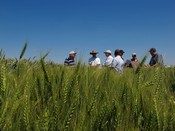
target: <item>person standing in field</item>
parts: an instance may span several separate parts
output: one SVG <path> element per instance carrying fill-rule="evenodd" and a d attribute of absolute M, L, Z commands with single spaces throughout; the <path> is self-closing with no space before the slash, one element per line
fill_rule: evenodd
<path fill-rule="evenodd" d="M 111 51 L 110 50 L 106 50 L 104 53 L 106 57 L 106 59 L 104 63 L 103 64 L 104 67 L 111 67 L 111 66 L 113 59 L 112 54 L 111 56 Z"/>
<path fill-rule="evenodd" d="M 69 57 L 65 59 L 64 64 L 64 65 L 69 66 L 74 66 L 75 65 L 75 61 L 76 53 L 75 51 L 71 51 L 70 53 L 69 51 Z"/>
<path fill-rule="evenodd" d="M 125 61 L 123 57 L 123 56 L 125 52 L 122 50 L 120 50 L 120 55 L 123 60 L 124 61 Z"/>
<path fill-rule="evenodd" d="M 150 61 L 148 66 L 152 67 L 163 66 L 164 66 L 163 58 L 162 55 L 157 53 L 155 48 L 151 48 L 149 51 L 152 57 Z"/>
<path fill-rule="evenodd" d="M 118 50 L 114 50 L 116 51 L 114 52 L 115 58 L 113 59 L 112 66 L 117 72 L 122 73 L 124 69 L 125 63 L 123 59 L 121 58 L 121 54 L 120 50 L 116 49 Z"/>
<path fill-rule="evenodd" d="M 129 67 L 133 68 L 137 68 L 139 65 L 139 59 L 138 61 L 136 53 L 133 53 L 132 56 L 131 61 L 129 65 Z"/>
<path fill-rule="evenodd" d="M 91 59 L 90 57 L 88 64 L 89 62 L 89 66 L 94 67 L 99 67 L 101 65 L 101 61 L 100 58 L 97 57 L 98 52 L 94 50 L 93 49 L 90 53 L 90 55 L 92 55 Z"/>
<path fill-rule="evenodd" d="M 131 61 L 138 62 L 139 62 L 137 58 L 137 57 L 136 53 L 133 53 L 132 56 Z"/>

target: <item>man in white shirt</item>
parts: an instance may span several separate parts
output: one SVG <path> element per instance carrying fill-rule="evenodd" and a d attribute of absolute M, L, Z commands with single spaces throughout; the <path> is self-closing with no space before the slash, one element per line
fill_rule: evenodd
<path fill-rule="evenodd" d="M 106 55 L 106 59 L 104 63 L 103 64 L 104 67 L 111 67 L 112 61 L 113 61 L 113 57 L 111 55 L 111 51 L 109 50 L 107 50 L 103 53 Z"/>
<path fill-rule="evenodd" d="M 113 59 L 112 66 L 114 68 L 116 68 L 114 69 L 120 73 L 122 73 L 124 69 L 125 62 L 123 62 L 125 61 L 121 58 L 120 53 L 121 55 L 120 50 L 116 49 L 118 50 L 115 50 L 115 54 L 114 52 L 115 58 Z"/>
<path fill-rule="evenodd" d="M 94 50 L 89 53 L 93 56 L 89 59 L 89 65 L 93 67 L 99 67 L 101 64 L 100 58 L 97 57 L 98 52 L 97 52 Z"/>

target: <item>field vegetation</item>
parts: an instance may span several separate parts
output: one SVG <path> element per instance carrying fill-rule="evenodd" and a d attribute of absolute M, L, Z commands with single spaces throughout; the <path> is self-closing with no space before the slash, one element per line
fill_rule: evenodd
<path fill-rule="evenodd" d="M 144 68 L 145 57 L 138 69 L 125 69 L 124 74 L 118 74 L 115 70 L 104 68 L 102 69 L 90 68 L 85 65 L 78 63 L 76 67 L 67 67 L 50 62 L 44 61 L 48 54 L 47 54 L 39 60 L 32 61 L 29 59 L 22 59 L 28 44 L 26 44 L 21 53 L 19 59 L 11 60 L 5 58 L 5 54 L 1 50 L 0 57 L 0 129 L 3 131 L 28 131 L 32 130 L 41 131 L 100 131 L 131 130 L 136 131 L 143 130 L 147 131 L 154 130 L 175 130 L 175 68 Z"/>

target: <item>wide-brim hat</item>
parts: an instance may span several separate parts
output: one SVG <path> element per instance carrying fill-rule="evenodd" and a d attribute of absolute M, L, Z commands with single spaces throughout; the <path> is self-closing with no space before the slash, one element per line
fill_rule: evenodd
<path fill-rule="evenodd" d="M 97 54 L 99 53 L 95 50 L 93 50 L 89 53 L 92 54 Z"/>
<path fill-rule="evenodd" d="M 111 54 L 112 52 L 110 50 L 106 50 L 104 53 L 106 54 L 107 53 Z"/>

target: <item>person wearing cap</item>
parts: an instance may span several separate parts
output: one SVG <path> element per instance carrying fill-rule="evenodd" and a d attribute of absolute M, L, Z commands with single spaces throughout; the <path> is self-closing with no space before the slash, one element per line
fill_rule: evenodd
<path fill-rule="evenodd" d="M 163 66 L 164 64 L 162 55 L 157 53 L 155 48 L 151 48 L 149 51 L 151 55 L 152 56 L 148 66 L 155 67 L 159 66 Z"/>
<path fill-rule="evenodd" d="M 112 54 L 111 56 L 111 51 L 110 50 L 106 50 L 104 53 L 106 57 L 106 59 L 104 63 L 103 64 L 104 67 L 111 67 L 111 66 L 113 59 Z"/>
<path fill-rule="evenodd" d="M 138 62 L 137 56 L 135 52 L 134 54 L 133 52 L 131 61 Z"/>
<path fill-rule="evenodd" d="M 68 66 L 72 66 L 75 65 L 75 60 L 76 52 L 75 51 L 71 51 L 70 53 L 69 51 L 69 57 L 65 59 L 64 64 L 64 65 Z"/>
<path fill-rule="evenodd" d="M 120 55 L 123 60 L 124 62 L 124 60 L 123 56 L 125 52 L 122 50 L 120 50 Z"/>
<path fill-rule="evenodd" d="M 112 65 L 112 66 L 117 72 L 122 73 L 124 69 L 125 63 L 123 59 L 121 57 L 121 51 L 117 49 L 116 49 L 114 53 L 115 57 L 113 60 Z"/>
<path fill-rule="evenodd" d="M 98 52 L 94 50 L 93 49 L 90 53 L 91 56 L 92 54 L 92 56 L 89 60 L 89 62 L 88 62 L 90 66 L 95 67 L 99 67 L 101 64 L 100 58 L 97 57 Z"/>
<path fill-rule="evenodd" d="M 131 60 L 129 64 L 129 67 L 132 68 L 137 68 L 139 65 L 139 59 L 138 61 L 136 53 L 133 53 L 132 56 Z"/>

